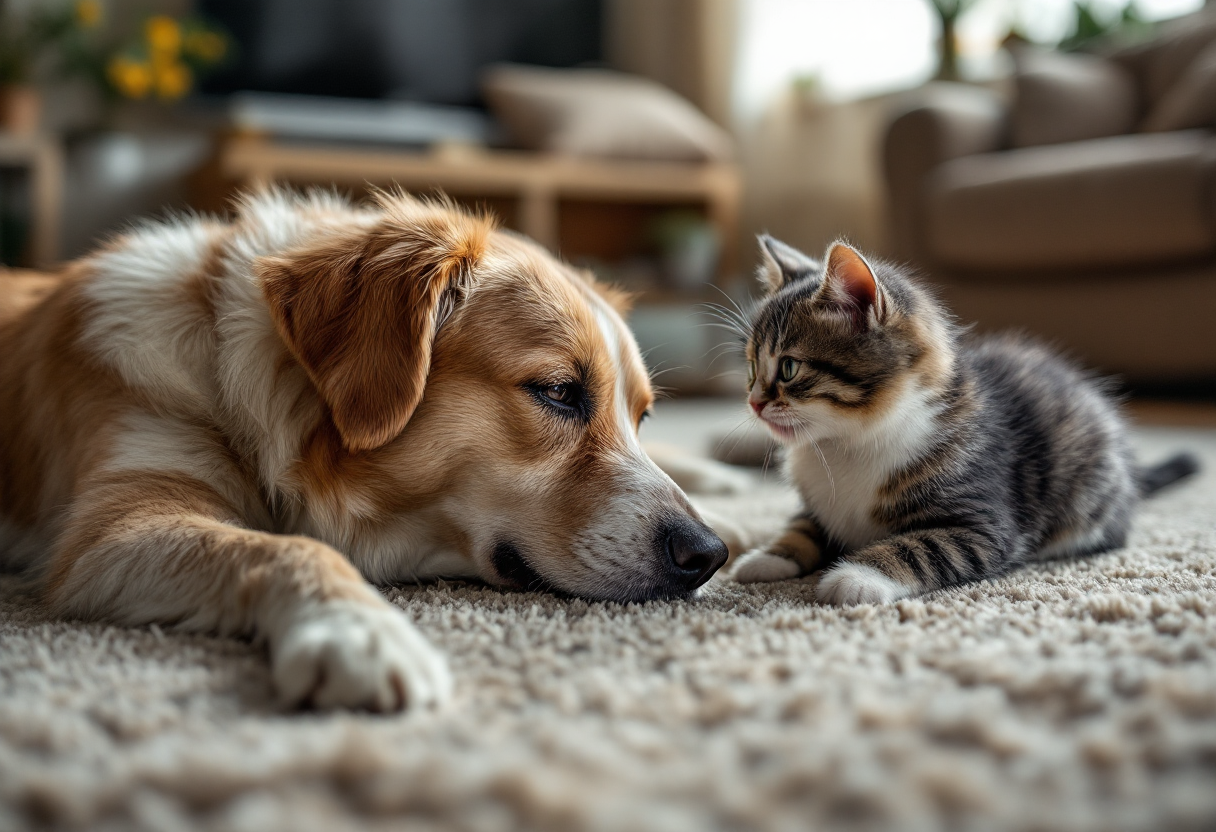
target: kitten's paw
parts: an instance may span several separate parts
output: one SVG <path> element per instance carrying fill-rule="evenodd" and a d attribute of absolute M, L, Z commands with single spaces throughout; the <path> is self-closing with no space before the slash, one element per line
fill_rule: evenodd
<path fill-rule="evenodd" d="M 866 604 L 886 604 L 912 594 L 911 589 L 870 566 L 845 562 L 829 570 L 822 576 L 817 589 L 817 600 L 822 603 L 844 606 Z"/>
<path fill-rule="evenodd" d="M 732 574 L 733 579 L 741 583 L 771 582 L 791 579 L 799 576 L 800 568 L 794 561 L 771 553 L 760 548 L 746 553 L 740 556 Z"/>
<path fill-rule="evenodd" d="M 318 708 L 362 708 L 382 712 L 438 705 L 450 698 L 452 683 L 446 662 L 399 610 L 385 603 L 344 601 L 318 604 L 298 614 L 273 648 L 273 677 L 281 699 L 292 707 L 308 702 Z"/>

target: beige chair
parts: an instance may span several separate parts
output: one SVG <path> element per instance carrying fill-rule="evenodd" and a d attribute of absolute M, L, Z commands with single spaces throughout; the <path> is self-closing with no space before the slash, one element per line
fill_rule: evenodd
<path fill-rule="evenodd" d="M 983 330 L 1020 328 L 1042 335 L 1095 367 L 1143 384 L 1216 380 L 1216 132 L 1216 9 L 1209 9 L 1169 27 L 1149 45 L 1109 52 L 1105 57 L 1026 53 L 1021 56 L 1013 97 L 970 85 L 930 85 L 894 120 L 885 139 L 884 160 L 889 195 L 891 244 L 895 254 L 920 266 L 942 289 L 943 296 L 963 321 L 977 321 Z"/>

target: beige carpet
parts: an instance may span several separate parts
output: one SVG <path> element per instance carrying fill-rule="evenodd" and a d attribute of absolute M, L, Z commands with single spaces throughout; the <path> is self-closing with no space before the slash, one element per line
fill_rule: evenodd
<path fill-rule="evenodd" d="M 1139 444 L 1149 456 L 1187 445 L 1203 453 L 1207 474 L 1145 506 L 1130 548 L 1088 561 L 1037 568 L 1006 579 L 884 608 L 817 608 L 812 581 L 752 588 L 714 584 L 700 602 L 621 607 L 454 585 L 393 590 L 390 594 L 450 656 L 459 687 L 457 702 L 440 716 L 314 715 L 276 712 L 262 655 L 245 643 L 48 621 L 8 578 L 0 582 L 0 829 L 47 826 L 98 829 L 326 830 L 347 828 L 672 830 L 850 828 L 878 829 L 1161 830 L 1216 829 L 1216 432 L 1142 431 Z M 774 522 L 790 505 L 789 495 L 771 490 L 760 497 L 714 503 L 748 523 Z"/>

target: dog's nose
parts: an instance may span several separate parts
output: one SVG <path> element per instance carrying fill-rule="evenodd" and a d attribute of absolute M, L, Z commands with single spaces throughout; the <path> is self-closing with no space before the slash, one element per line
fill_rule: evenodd
<path fill-rule="evenodd" d="M 689 519 L 682 519 L 671 523 L 665 538 L 665 549 L 678 581 L 691 591 L 705 583 L 728 559 L 727 547 L 716 534 L 703 524 Z"/>

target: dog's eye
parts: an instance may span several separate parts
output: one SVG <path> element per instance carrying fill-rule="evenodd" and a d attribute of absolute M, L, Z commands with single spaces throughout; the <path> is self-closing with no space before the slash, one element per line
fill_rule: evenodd
<path fill-rule="evenodd" d="M 792 358 L 786 357 L 781 359 L 778 370 L 778 377 L 780 381 L 785 382 L 792 380 L 797 373 L 799 368 L 799 362 Z"/>
<path fill-rule="evenodd" d="M 576 382 L 567 382 L 554 384 L 545 382 L 526 385 L 534 397 L 543 404 L 557 410 L 560 414 L 568 416 L 587 417 L 587 400 L 583 386 Z"/>
<path fill-rule="evenodd" d="M 556 403 L 566 406 L 573 407 L 577 405 L 579 397 L 579 392 L 574 385 L 563 384 L 549 386 L 542 389 L 542 394 L 547 398 Z"/>

